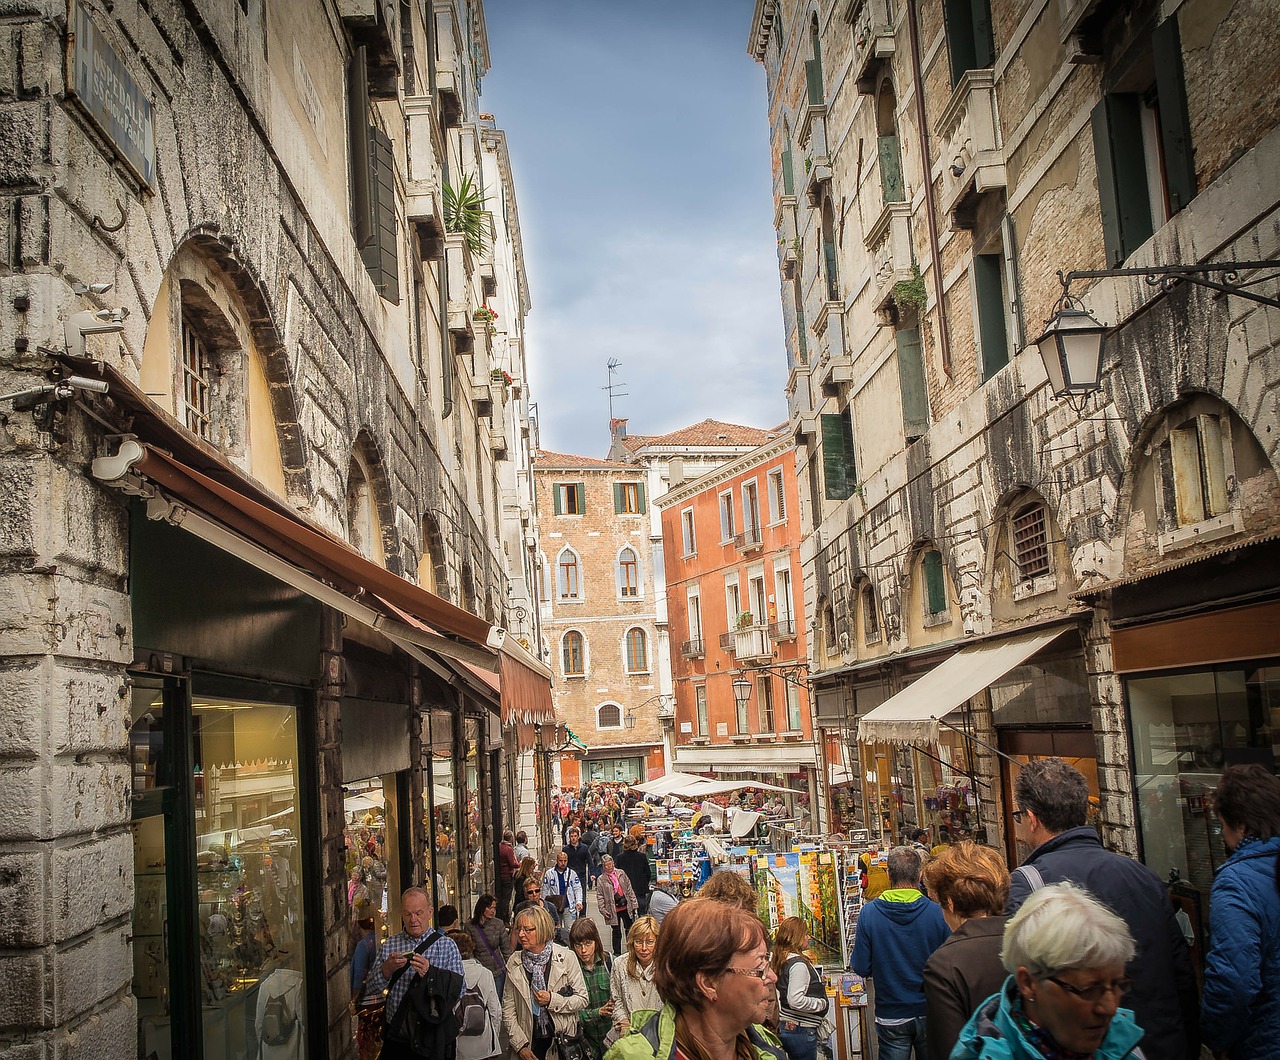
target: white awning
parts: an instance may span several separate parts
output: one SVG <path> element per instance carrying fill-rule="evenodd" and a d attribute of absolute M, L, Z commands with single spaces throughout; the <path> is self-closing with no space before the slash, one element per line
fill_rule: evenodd
<path fill-rule="evenodd" d="M 683 772 L 673 770 L 665 773 L 660 777 L 632 786 L 637 790 L 653 796 L 666 796 L 683 787 L 698 783 L 706 778 Z"/>
<path fill-rule="evenodd" d="M 861 743 L 936 743 L 939 735 L 939 720 L 1032 656 L 1068 630 L 1077 628 L 1076 623 L 1066 623 L 1031 633 L 973 644 L 958 651 L 913 683 L 859 719 L 857 739 Z"/>

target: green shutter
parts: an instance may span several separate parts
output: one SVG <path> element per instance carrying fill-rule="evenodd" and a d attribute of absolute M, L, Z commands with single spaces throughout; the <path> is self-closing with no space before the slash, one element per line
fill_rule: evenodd
<path fill-rule="evenodd" d="M 1176 15 L 1158 24 L 1152 34 L 1152 45 L 1167 190 L 1171 213 L 1176 213 L 1187 206 L 1196 193 L 1196 177 L 1185 90 L 1185 81 L 1177 20 Z"/>
<path fill-rule="evenodd" d="M 1139 102 L 1137 95 L 1111 94 L 1103 97 L 1092 112 L 1092 120 L 1100 203 L 1108 265 L 1118 266 L 1152 235 L 1151 211 L 1148 197 Z"/>
<path fill-rule="evenodd" d="M 827 300 L 833 302 L 840 300 L 836 251 L 834 241 L 824 238 L 822 242 L 826 274 Z"/>
<path fill-rule="evenodd" d="M 554 514 L 559 515 L 563 514 L 563 490 L 561 484 L 553 484 L 553 500 Z"/>
<path fill-rule="evenodd" d="M 945 611 L 947 606 L 945 583 L 941 554 L 933 549 L 924 555 L 922 564 L 925 580 L 927 613 L 936 614 Z"/>
<path fill-rule="evenodd" d="M 919 327 L 896 331 L 897 357 L 905 437 L 910 442 L 924 435 L 928 428 L 928 398 L 923 366 L 921 337 Z"/>
<path fill-rule="evenodd" d="M 613 488 L 614 508 L 615 514 L 622 514 L 625 510 L 625 493 L 623 484 L 619 483 L 614 483 Z"/>
<path fill-rule="evenodd" d="M 992 65 L 995 58 L 989 0 L 971 0 L 970 11 L 973 29 L 973 46 L 972 69 L 983 69 Z"/>
<path fill-rule="evenodd" d="M 987 380 L 1009 362 L 1008 342 L 1004 308 L 1005 302 L 1001 278 L 1001 255 L 982 254 L 974 256 L 973 267 L 978 315 L 978 332 L 981 344 L 982 378 Z"/>
<path fill-rule="evenodd" d="M 783 193 L 787 195 L 795 195 L 795 187 L 793 156 L 790 146 L 781 152 L 781 162 Z"/>
<path fill-rule="evenodd" d="M 825 495 L 827 499 L 836 500 L 848 499 L 852 494 L 856 479 L 856 473 L 854 468 L 851 420 L 847 414 L 822 414 L 821 419 L 821 428 Z"/>
<path fill-rule="evenodd" d="M 385 133 L 373 126 L 368 126 L 370 172 L 369 177 L 373 222 L 370 238 L 361 247 L 362 258 L 376 289 L 383 298 L 397 305 L 399 300 L 395 181 L 395 160 L 391 141 Z"/>
<path fill-rule="evenodd" d="M 639 514 L 646 514 L 646 506 L 645 483 L 642 481 L 637 484 L 638 510 Z"/>
<path fill-rule="evenodd" d="M 898 135 L 894 134 L 878 136 L 878 153 L 880 168 L 880 176 L 884 203 L 900 202 L 905 201 L 905 191 L 901 168 Z"/>
<path fill-rule="evenodd" d="M 824 92 L 821 62 L 820 58 L 816 58 L 805 61 L 805 69 L 807 93 L 807 100 L 810 105 L 822 105 L 824 101 Z"/>
<path fill-rule="evenodd" d="M 576 514 L 582 515 L 586 513 L 586 506 L 585 501 L 586 497 L 585 482 L 580 482 L 576 484 L 577 489 L 578 509 Z"/>

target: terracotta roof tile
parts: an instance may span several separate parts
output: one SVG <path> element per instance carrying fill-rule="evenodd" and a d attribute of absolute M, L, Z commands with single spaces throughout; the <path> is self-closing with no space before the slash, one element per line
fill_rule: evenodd
<path fill-rule="evenodd" d="M 634 474 L 640 473 L 640 469 L 633 464 L 617 462 L 592 457 L 558 453 L 540 449 L 535 455 L 533 462 L 534 470 L 563 469 L 614 469 Z"/>
<path fill-rule="evenodd" d="M 764 443 L 778 432 L 708 419 L 663 435 L 629 435 L 621 440 L 625 448 L 633 453 L 645 446 L 736 447 L 754 447 Z"/>

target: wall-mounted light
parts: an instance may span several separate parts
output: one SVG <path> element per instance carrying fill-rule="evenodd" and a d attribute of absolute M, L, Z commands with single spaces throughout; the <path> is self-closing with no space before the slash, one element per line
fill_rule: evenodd
<path fill-rule="evenodd" d="M 750 681 L 745 678 L 740 676 L 732 682 L 732 688 L 736 706 L 740 709 L 746 706 L 751 696 L 752 686 Z"/>

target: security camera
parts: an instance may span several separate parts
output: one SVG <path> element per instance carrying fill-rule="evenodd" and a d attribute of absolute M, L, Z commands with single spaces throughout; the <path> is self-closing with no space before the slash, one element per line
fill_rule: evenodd
<path fill-rule="evenodd" d="M 76 375 L 71 375 L 59 381 L 60 385 L 103 395 L 109 391 L 109 385 L 106 381 L 93 379 Z"/>
<path fill-rule="evenodd" d="M 72 284 L 73 293 L 82 296 L 86 294 L 103 295 L 112 289 L 113 283 L 99 283 L 85 284 L 76 282 Z"/>
<path fill-rule="evenodd" d="M 83 357 L 85 348 L 84 339 L 86 335 L 116 333 L 122 331 L 128 312 L 127 306 L 114 309 L 84 310 L 71 315 L 64 324 L 65 347 L 69 356 Z"/>

